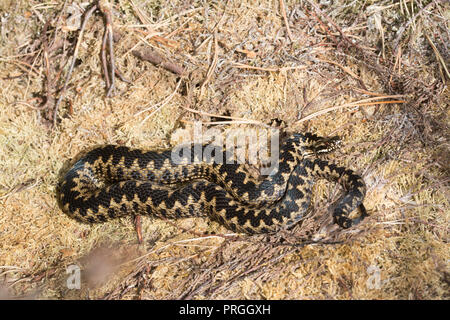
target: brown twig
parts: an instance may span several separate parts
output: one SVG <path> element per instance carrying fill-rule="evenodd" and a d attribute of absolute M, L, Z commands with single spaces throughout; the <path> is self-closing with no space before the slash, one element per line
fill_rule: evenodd
<path fill-rule="evenodd" d="M 218 47 L 217 32 L 214 32 L 214 37 L 213 35 L 214 43 L 214 53 L 213 60 L 207 72 L 206 78 L 205 79 L 202 84 L 200 90 L 202 96 L 204 91 L 204 90 L 207 84 L 210 80 L 212 76 L 212 75 L 216 69 L 217 64 L 218 60 Z"/>
<path fill-rule="evenodd" d="M 329 112 L 341 109 L 347 107 L 365 106 L 369 105 L 384 104 L 403 103 L 407 102 L 403 100 L 379 101 L 373 101 L 375 100 L 385 98 L 396 98 L 403 97 L 400 95 L 389 95 L 385 96 L 379 96 L 371 98 L 369 98 L 358 101 L 328 108 L 319 111 L 305 117 L 297 121 L 296 123 L 300 123 L 311 119 Z"/>
<path fill-rule="evenodd" d="M 115 69 L 115 74 L 121 81 L 129 84 L 133 84 L 134 83 L 124 77 L 118 69 Z"/>
<path fill-rule="evenodd" d="M 344 33 L 340 27 L 329 17 L 327 16 L 313 0 L 307 0 L 307 2 L 311 4 L 318 13 L 323 17 L 338 31 L 342 38 L 343 39 L 352 46 L 356 47 L 356 48 L 360 49 L 360 48 L 357 44 L 352 42 Z"/>
<path fill-rule="evenodd" d="M 446 82 L 445 77 L 446 76 L 449 80 L 450 78 L 450 74 L 448 69 L 447 68 L 446 63 L 436 46 L 432 41 L 430 37 L 425 33 L 426 34 L 424 34 L 431 46 L 436 56 L 437 62 L 438 60 L 438 65 L 440 70 L 442 81 L 444 84 Z M 443 71 L 444 69 L 445 73 Z M 441 66 L 442 64 L 442 68 Z"/>
<path fill-rule="evenodd" d="M 97 4 L 93 4 L 86 12 L 81 26 L 80 31 L 73 55 L 71 64 L 67 73 L 65 81 L 59 97 L 54 108 L 53 115 L 53 126 L 56 127 L 57 116 L 59 107 L 60 104 L 65 95 L 66 90 L 77 58 L 78 52 L 87 22 L 92 14 L 97 8 Z"/>
<path fill-rule="evenodd" d="M 271 72 L 278 72 L 290 70 L 300 70 L 305 69 L 308 67 L 303 65 L 298 66 L 284 67 L 278 67 L 274 68 L 262 67 L 253 66 L 241 63 L 235 62 L 234 61 L 233 66 L 240 69 L 244 69 L 257 70 Z"/>
<path fill-rule="evenodd" d="M 168 61 L 161 56 L 160 54 L 155 51 L 150 49 L 146 49 L 145 51 L 141 52 L 142 51 L 133 50 L 132 53 L 133 55 L 142 60 L 150 62 L 156 66 L 160 66 L 169 71 L 180 76 L 183 75 L 184 71 L 183 67 L 179 65 L 172 62 Z"/>
<path fill-rule="evenodd" d="M 117 75 L 124 82 L 131 83 L 127 80 L 116 70 L 113 46 L 115 39 L 115 34 L 113 29 L 112 14 L 112 5 L 106 0 L 100 0 L 91 4 L 91 6 L 85 11 L 84 16 L 75 48 L 71 63 L 65 79 L 64 84 L 59 97 L 55 105 L 53 113 L 53 126 L 56 126 L 58 111 L 61 102 L 65 95 L 70 78 L 73 71 L 76 60 L 87 22 L 92 14 L 97 9 L 99 9 L 105 18 L 105 30 L 102 42 L 101 53 L 102 66 L 105 78 L 107 94 L 105 95 L 108 97 L 112 96 L 115 90 L 115 76 Z"/>
<path fill-rule="evenodd" d="M 113 46 L 114 39 L 113 38 L 114 33 L 113 32 L 112 11 L 112 7 L 108 0 L 98 0 L 98 7 L 104 16 L 106 24 L 105 31 L 103 39 L 101 52 L 103 68 L 104 68 L 105 78 L 107 85 L 107 92 L 106 96 L 111 97 L 115 90 L 115 62 Z M 107 65 L 106 57 L 106 43 L 108 43 L 109 63 Z"/>
<path fill-rule="evenodd" d="M 110 83 L 110 79 L 108 71 L 107 56 L 107 54 L 106 45 L 108 37 L 108 33 L 106 29 L 103 35 L 101 50 L 101 55 L 102 67 L 105 79 L 106 87 L 109 88 L 110 88 L 111 84 Z"/>
<path fill-rule="evenodd" d="M 48 19 L 45 24 L 42 33 L 41 37 L 41 41 L 43 45 L 43 57 L 45 69 L 45 88 L 46 94 L 45 92 L 46 99 L 40 109 L 45 109 L 49 117 L 52 111 L 51 108 L 47 109 L 48 106 L 54 105 L 54 97 L 52 93 L 54 88 L 54 84 L 51 79 L 49 52 L 48 35 L 47 37 L 48 28 L 50 24 L 50 19 Z"/>
<path fill-rule="evenodd" d="M 285 5 L 283 0 L 279 0 L 280 8 L 280 10 L 281 12 L 285 23 L 288 36 L 291 42 L 293 42 L 293 38 L 289 25 L 286 13 Z"/>
<path fill-rule="evenodd" d="M 366 86 L 365 86 L 360 77 L 350 70 L 349 68 L 342 65 L 334 61 L 333 61 L 326 59 L 320 59 L 319 57 L 318 61 L 320 61 L 326 63 L 332 64 L 339 67 L 362 85 L 364 90 L 367 90 Z"/>
<path fill-rule="evenodd" d="M 37 70 L 34 66 L 29 64 L 26 62 L 19 60 L 10 60 L 2 58 L 0 58 L 0 61 L 3 62 L 14 64 L 25 73 L 29 73 L 34 72 L 35 76 L 39 76 L 40 74 L 39 70 Z"/>
<path fill-rule="evenodd" d="M 187 111 L 205 116 L 213 117 L 217 117 L 221 118 L 235 120 L 233 121 L 229 121 L 232 122 L 236 122 L 250 124 L 260 125 L 269 128 L 270 126 L 259 121 L 236 117 L 222 115 L 214 114 L 196 110 L 194 109 L 182 106 L 182 108 L 186 110 Z"/>

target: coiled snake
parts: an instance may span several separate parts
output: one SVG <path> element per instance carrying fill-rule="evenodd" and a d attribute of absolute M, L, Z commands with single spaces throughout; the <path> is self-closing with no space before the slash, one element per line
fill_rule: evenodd
<path fill-rule="evenodd" d="M 346 192 L 337 204 L 333 212 L 334 222 L 343 228 L 347 228 L 357 223 L 367 215 L 362 204 L 366 190 L 363 179 L 352 171 L 314 157 L 317 154 L 327 152 L 336 147 L 337 138 L 322 138 L 310 133 L 300 134 L 296 133 L 285 140 L 280 147 L 278 171 L 272 173 L 263 180 L 252 177 L 242 164 L 195 161 L 195 151 L 185 158 L 184 163 L 178 164 L 173 161 L 171 150 L 158 151 L 134 149 L 123 146 L 108 145 L 95 148 L 77 160 L 61 179 L 57 188 L 57 199 L 62 210 L 70 216 L 82 222 L 95 223 L 131 214 L 151 215 L 168 218 L 177 218 L 199 216 L 208 216 L 236 232 L 253 233 L 273 232 L 292 226 L 303 219 L 311 201 L 311 188 L 316 178 L 321 178 L 340 183 Z M 362 215 L 355 219 L 349 219 L 349 214 L 359 206 Z M 191 149 L 199 148 L 206 149 L 205 145 L 192 144 Z M 221 150 L 226 158 L 226 149 Z"/>

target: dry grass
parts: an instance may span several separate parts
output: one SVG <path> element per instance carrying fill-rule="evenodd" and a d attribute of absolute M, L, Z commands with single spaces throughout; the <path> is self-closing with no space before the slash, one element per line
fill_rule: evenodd
<path fill-rule="evenodd" d="M 114 46 L 117 68 L 132 84 L 116 80 L 116 96 L 107 99 L 100 58 L 104 20 L 97 12 L 88 21 L 66 94 L 59 108 L 57 126 L 53 127 L 51 118 L 78 36 L 77 7 L 71 2 L 1 1 L 0 76 L 0 293 L 4 297 L 50 298 L 171 299 L 449 299 L 449 293 L 449 136 L 448 79 L 449 5 L 441 1 L 335 1 L 331 7 L 314 8 L 315 1 L 233 1 L 221 2 L 185 1 L 114 1 L 114 27 L 122 36 Z M 363 174 L 369 189 L 365 203 L 371 216 L 355 229 L 342 232 L 329 228 L 328 205 L 340 195 L 333 184 L 321 182 L 315 187 L 314 214 L 300 227 L 280 235 L 223 237 L 227 230 L 213 222 L 195 218 L 173 222 L 143 218 L 144 244 L 138 244 L 131 217 L 95 226 L 81 225 L 62 214 L 55 201 L 55 185 L 64 163 L 80 151 L 95 144 L 118 143 L 142 147 L 169 147 L 175 129 L 190 130 L 191 120 L 216 121 L 208 113 L 252 120 L 243 127 L 277 118 L 285 121 L 287 131 L 312 131 L 325 136 L 341 135 L 344 147 L 328 157 Z M 136 58 L 130 51 L 151 48 L 186 69 L 183 78 Z M 73 263 L 81 267 L 82 290 L 68 290 L 66 268 Z M 47 44 L 55 49 L 44 52 L 42 29 L 49 18 Z M 238 124 L 217 125 L 225 131 Z"/>

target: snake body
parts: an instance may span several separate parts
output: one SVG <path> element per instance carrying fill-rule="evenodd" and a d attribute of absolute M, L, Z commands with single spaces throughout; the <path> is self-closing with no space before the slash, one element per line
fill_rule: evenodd
<path fill-rule="evenodd" d="M 333 212 L 334 222 L 343 228 L 347 228 L 359 222 L 366 214 L 362 204 L 366 191 L 363 179 L 352 171 L 315 157 L 336 147 L 337 138 L 322 138 L 310 133 L 301 134 L 295 133 L 282 143 L 280 148 L 278 169 L 262 180 L 254 177 L 247 172 L 244 165 L 236 163 L 219 163 L 197 158 L 195 151 L 201 150 L 203 155 L 208 149 L 213 159 L 220 155 L 225 160 L 228 155 L 225 149 L 211 151 L 206 145 L 192 144 L 190 148 L 191 153 L 184 156 L 182 163 L 173 161 L 172 150 L 143 150 L 114 145 L 108 145 L 95 148 L 77 160 L 61 179 L 57 188 L 57 196 L 60 206 L 65 213 L 79 221 L 89 223 L 103 222 L 133 213 L 173 219 L 187 217 L 208 216 L 234 231 L 252 234 L 273 232 L 290 227 L 303 219 L 311 202 L 311 189 L 315 180 L 321 178 L 340 183 L 345 190 L 345 194 L 336 205 Z M 358 207 L 363 211 L 359 218 L 351 219 L 347 216 Z"/>

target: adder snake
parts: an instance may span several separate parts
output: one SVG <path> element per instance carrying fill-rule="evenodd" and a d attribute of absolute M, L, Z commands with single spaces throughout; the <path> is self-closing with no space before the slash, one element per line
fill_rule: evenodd
<path fill-rule="evenodd" d="M 336 205 L 333 212 L 333 221 L 343 228 L 347 228 L 357 223 L 367 215 L 362 204 L 366 191 L 364 180 L 353 171 L 319 159 L 313 155 L 328 151 L 337 142 L 335 138 L 322 138 L 310 133 L 300 134 L 296 133 L 285 140 L 280 147 L 278 170 L 262 180 L 251 176 L 242 164 L 233 163 L 197 162 L 193 153 L 183 164 L 176 164 L 172 159 L 171 150 L 157 151 L 135 149 L 123 146 L 108 145 L 95 148 L 77 160 L 62 178 L 57 187 L 57 196 L 61 209 L 70 216 L 82 222 L 90 223 L 101 222 L 133 213 L 137 214 L 173 218 L 200 216 L 209 216 L 233 231 L 252 234 L 257 233 L 274 232 L 292 226 L 304 218 L 311 201 L 312 186 L 317 177 L 340 183 L 345 190 L 345 194 Z M 357 219 L 350 219 L 349 214 L 359 206 L 362 213 Z M 191 149 L 207 147 L 193 144 Z M 226 156 L 226 150 L 222 149 L 223 156 Z"/>

